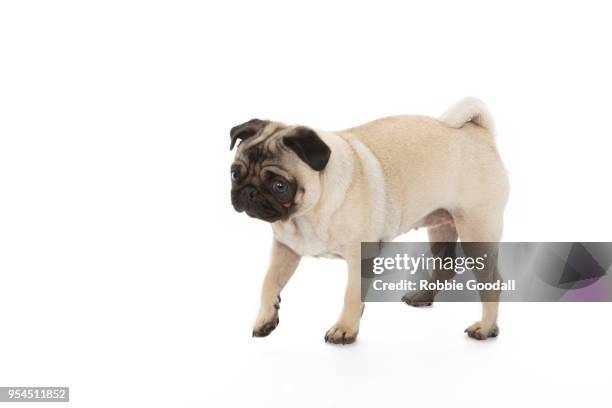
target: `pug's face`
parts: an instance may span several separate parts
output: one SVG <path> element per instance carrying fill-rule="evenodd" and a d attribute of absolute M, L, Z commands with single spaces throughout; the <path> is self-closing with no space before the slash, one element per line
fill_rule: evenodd
<path fill-rule="evenodd" d="M 284 221 L 297 214 L 305 212 L 318 201 L 320 194 L 320 175 L 328 163 L 331 152 L 329 148 L 313 130 L 305 127 L 288 126 L 275 122 L 254 119 L 230 129 L 231 150 L 239 139 L 240 141 L 230 172 L 232 184 L 231 195 L 232 205 L 237 212 L 245 212 L 249 216 L 269 222 Z"/>

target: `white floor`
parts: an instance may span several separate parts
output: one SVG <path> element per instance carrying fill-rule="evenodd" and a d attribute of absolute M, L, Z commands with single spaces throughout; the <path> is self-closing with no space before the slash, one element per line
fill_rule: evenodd
<path fill-rule="evenodd" d="M 204 262 L 207 254 L 200 252 L 199 266 L 181 266 L 171 272 L 160 272 L 150 263 L 132 271 L 107 269 L 106 273 L 85 273 L 78 282 L 78 274 L 59 271 L 52 276 L 37 275 L 38 283 L 32 282 L 30 273 L 5 277 L 0 302 L 3 318 L 3 334 L 0 338 L 0 385 L 50 385 L 71 387 L 71 405 L 91 407 L 175 406 L 180 407 L 226 406 L 282 407 L 291 406 L 377 406 L 411 404 L 514 407 L 520 404 L 564 407 L 609 405 L 609 368 L 612 363 L 610 319 L 611 303 L 588 304 L 580 303 L 502 303 L 500 311 L 500 337 L 482 342 L 467 338 L 462 330 L 479 316 L 480 304 L 439 303 L 428 309 L 416 309 L 400 303 L 367 304 L 358 341 L 349 347 L 324 344 L 323 335 L 340 310 L 344 277 L 342 261 L 305 260 L 283 294 L 278 328 L 267 338 L 251 338 L 251 325 L 256 313 L 259 283 L 266 260 L 247 249 L 232 259 L 239 268 Z M 164 255 L 153 256 L 159 266 L 166 264 Z"/>

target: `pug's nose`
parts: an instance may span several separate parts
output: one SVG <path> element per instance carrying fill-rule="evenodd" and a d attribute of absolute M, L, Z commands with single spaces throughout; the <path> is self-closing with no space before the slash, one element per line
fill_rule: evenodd
<path fill-rule="evenodd" d="M 252 186 L 247 186 L 243 189 L 242 194 L 242 196 L 245 201 L 252 201 L 256 198 L 258 193 L 256 189 Z"/>

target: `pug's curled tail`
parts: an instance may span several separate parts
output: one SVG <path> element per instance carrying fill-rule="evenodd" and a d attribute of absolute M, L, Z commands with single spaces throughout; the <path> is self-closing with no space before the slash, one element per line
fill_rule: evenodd
<path fill-rule="evenodd" d="M 469 122 L 473 123 L 487 129 L 492 133 L 494 132 L 494 123 L 491 115 L 485 104 L 479 99 L 472 97 L 467 97 L 460 100 L 450 107 L 439 119 L 443 123 L 450 127 L 459 129 Z"/>

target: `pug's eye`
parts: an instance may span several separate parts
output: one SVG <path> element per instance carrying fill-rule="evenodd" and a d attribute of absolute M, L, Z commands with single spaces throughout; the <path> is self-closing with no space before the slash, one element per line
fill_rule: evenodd
<path fill-rule="evenodd" d="M 287 184 L 281 181 L 275 181 L 273 184 L 273 188 L 277 193 L 281 193 L 281 194 L 287 191 L 288 189 L 288 188 Z"/>
<path fill-rule="evenodd" d="M 236 169 L 231 169 L 231 180 L 235 182 L 237 182 L 239 180 L 240 176 L 240 172 Z"/>

